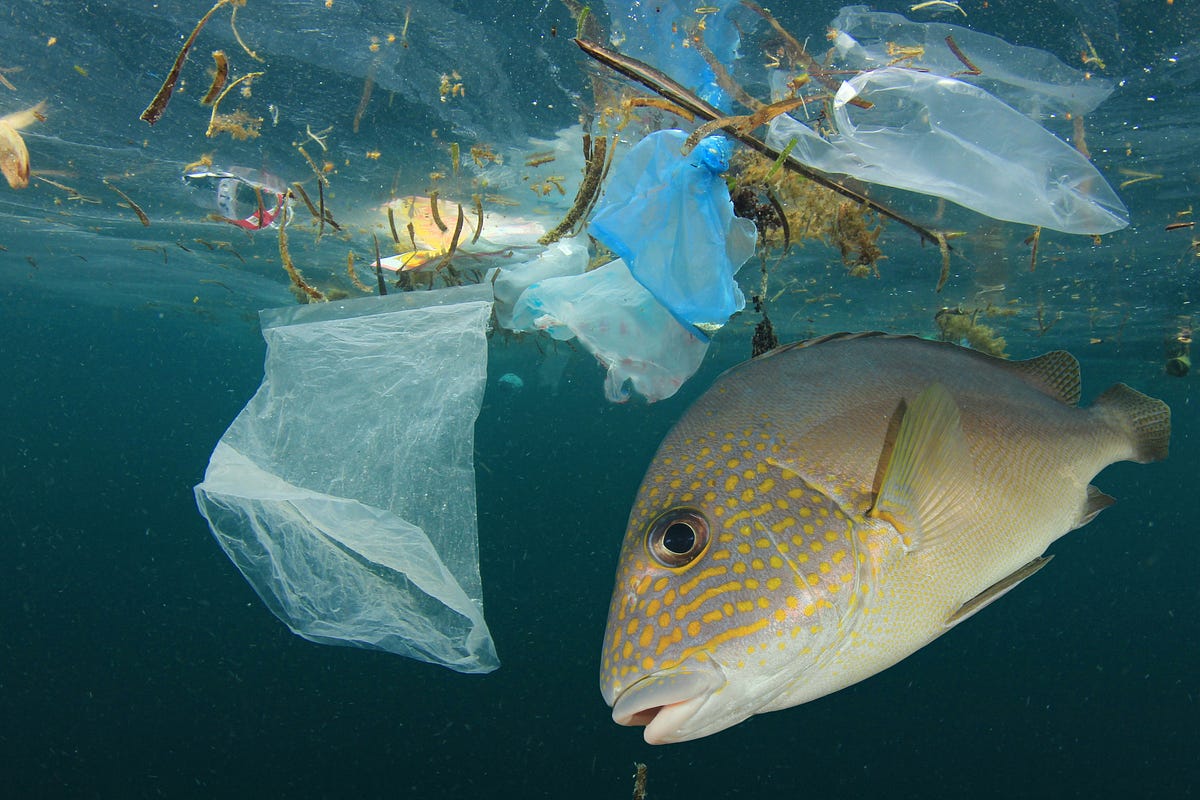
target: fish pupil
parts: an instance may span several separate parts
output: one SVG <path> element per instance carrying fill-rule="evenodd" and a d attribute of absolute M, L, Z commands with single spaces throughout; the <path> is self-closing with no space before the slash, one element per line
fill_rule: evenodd
<path fill-rule="evenodd" d="M 686 554 L 692 550 L 696 542 L 696 533 L 690 525 L 682 522 L 675 522 L 669 526 L 663 535 L 663 545 L 669 551 L 676 554 Z"/>

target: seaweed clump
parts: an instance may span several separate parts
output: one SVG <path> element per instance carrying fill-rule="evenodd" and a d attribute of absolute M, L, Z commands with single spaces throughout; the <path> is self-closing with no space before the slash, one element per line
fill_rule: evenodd
<path fill-rule="evenodd" d="M 808 240 L 820 240 L 837 250 L 849 274 L 854 277 L 879 276 L 878 261 L 886 257 L 877 241 L 885 228 L 885 221 L 869 207 L 849 200 L 842 195 L 792 172 L 776 172 L 772 161 L 753 152 L 739 151 L 732 160 L 729 174 L 738 214 L 754 219 L 765 247 L 787 249 L 791 244 Z M 756 199 L 761 196 L 770 200 L 769 204 Z"/>
<path fill-rule="evenodd" d="M 939 337 L 942 341 L 953 342 L 965 341 L 971 348 L 1001 358 L 1007 358 L 1005 339 L 994 329 L 977 321 L 979 311 L 967 312 L 961 309 L 944 307 L 935 314 L 935 321 L 939 330 Z"/>

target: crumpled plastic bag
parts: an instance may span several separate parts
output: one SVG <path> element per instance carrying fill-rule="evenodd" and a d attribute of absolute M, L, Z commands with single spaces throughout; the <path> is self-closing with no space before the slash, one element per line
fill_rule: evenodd
<path fill-rule="evenodd" d="M 478 556 L 472 438 L 486 379 L 486 327 L 491 313 L 490 286 L 484 285 L 264 311 L 260 317 L 268 347 L 263 384 L 214 449 L 204 481 L 195 487 L 196 502 L 218 542 L 272 612 L 300 636 L 313 641 L 382 650 L 466 672 L 490 672 L 499 664 L 483 612 Z"/>
<path fill-rule="evenodd" d="M 511 330 L 522 330 L 513 326 L 513 307 L 521 295 L 530 285 L 547 278 L 581 274 L 586 270 L 589 258 L 586 245 L 577 238 L 571 238 L 553 243 L 535 257 L 512 266 L 502 266 L 492 280 L 495 298 L 494 310 L 497 322 L 501 327 Z"/>
<path fill-rule="evenodd" d="M 677 129 L 652 133 L 632 148 L 614 168 L 603 197 L 589 225 L 589 232 L 626 262 L 629 272 L 681 321 L 688 324 L 722 324 L 745 306 L 745 299 L 734 278 L 737 269 L 755 252 L 756 230 L 752 221 L 734 216 L 728 190 L 719 175 L 727 170 L 732 147 L 724 137 L 712 136 L 700 141 L 687 157 L 680 153 L 689 135 Z"/>
<path fill-rule="evenodd" d="M 605 394 L 611 402 L 625 402 L 631 395 L 626 383 L 651 402 L 671 397 L 698 368 L 708 347 L 708 341 L 697 332 L 681 324 L 634 278 L 621 260 L 616 260 L 584 274 L 545 279 L 529 286 L 517 300 L 512 313 L 512 325 L 515 330 L 544 330 L 557 340 L 576 338 L 606 367 Z"/>
<path fill-rule="evenodd" d="M 978 87 L 954 79 L 893 67 L 865 72 L 842 84 L 834 99 L 834 121 L 837 132 L 826 140 L 790 116 L 780 115 L 771 122 L 766 142 L 780 151 L 795 137 L 790 157 L 825 173 L 843 173 L 861 180 L 948 199 L 993 218 L 1078 234 L 1105 234 L 1128 226 L 1128 211 L 1096 169 L 1080 153 L 1031 120 Z M 873 104 L 868 110 L 851 105 L 849 101 L 858 96 Z"/>
<path fill-rule="evenodd" d="M 956 25 L 938 22 L 912 22 L 899 14 L 870 11 L 865 5 L 843 7 L 830 26 L 835 33 L 833 44 L 838 65 L 853 69 L 867 70 L 895 64 L 902 55 L 901 48 L 910 48 L 909 52 L 922 51 L 919 57 L 904 59 L 902 64 L 938 75 L 957 78 L 982 88 L 1028 116 L 1039 118 L 1060 115 L 1084 115 L 1095 109 L 1113 92 L 1112 81 L 1070 67 L 1051 53 L 1033 48 L 1012 45 L 999 38 Z M 951 37 L 958 48 L 979 71 L 980 75 L 971 75 L 967 66 L 950 48 L 946 37 Z"/>

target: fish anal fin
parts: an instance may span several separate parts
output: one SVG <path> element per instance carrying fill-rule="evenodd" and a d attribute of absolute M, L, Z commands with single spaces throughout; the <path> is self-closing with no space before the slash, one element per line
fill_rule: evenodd
<path fill-rule="evenodd" d="M 899 531 L 908 552 L 935 544 L 938 539 L 962 527 L 963 515 L 971 513 L 969 499 L 972 494 L 974 470 L 966 440 L 962 431 L 959 410 L 953 398 L 944 386 L 936 382 L 921 392 L 904 410 L 890 452 L 883 455 L 887 462 L 883 468 L 878 493 L 870 515 L 891 524 Z"/>
<path fill-rule="evenodd" d="M 1088 524 L 1103 510 L 1115 504 L 1116 500 L 1103 492 L 1093 485 L 1087 485 L 1087 495 L 1078 519 L 1072 528 L 1073 530 Z"/>
<path fill-rule="evenodd" d="M 1021 582 L 1036 573 L 1052 559 L 1052 556 L 1040 556 L 1027 563 L 1012 573 L 993 584 L 966 602 L 947 619 L 944 624 L 947 629 L 967 619 L 1005 594 Z"/>
<path fill-rule="evenodd" d="M 1080 367 L 1077 359 L 1067 351 L 1058 350 L 1046 353 L 1034 358 L 1020 361 L 1006 362 L 1005 366 L 1037 389 L 1067 405 L 1076 406 L 1080 398 L 1081 388 Z"/>

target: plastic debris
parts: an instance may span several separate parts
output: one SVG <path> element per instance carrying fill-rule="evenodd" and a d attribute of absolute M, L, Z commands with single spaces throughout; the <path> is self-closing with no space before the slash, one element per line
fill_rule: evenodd
<path fill-rule="evenodd" d="M 627 0 L 606 0 L 605 4 L 614 28 L 614 40 L 621 42 L 621 51 L 656 67 L 692 91 L 703 100 L 724 111 L 729 111 L 730 101 L 726 93 L 719 85 L 712 69 L 690 41 L 693 34 L 688 27 L 695 24 L 697 14 L 703 9 L 703 42 L 722 65 L 733 64 L 740 39 L 737 27 L 729 16 L 740 8 L 740 0 L 716 0 L 703 6 L 667 0 L 650 4 L 631 2 Z"/>
<path fill-rule="evenodd" d="M 780 151 L 795 139 L 789 156 L 826 173 L 842 173 L 866 181 L 948 199 L 990 217 L 1078 234 L 1104 234 L 1128 226 L 1127 210 L 1088 159 L 1045 129 L 980 88 L 955 79 L 890 66 L 858 75 L 842 85 L 833 101 L 836 134 L 823 138 L 792 117 L 782 115 L 771 121 L 767 142 Z M 873 105 L 861 109 L 849 101 L 860 96 Z"/>
<path fill-rule="evenodd" d="M 737 269 L 754 253 L 757 233 L 753 221 L 735 217 L 727 188 L 719 175 L 727 169 L 732 146 L 723 137 L 711 136 L 700 141 L 687 157 L 680 153 L 689 135 L 676 129 L 652 133 L 632 148 L 613 169 L 604 196 L 590 224 L 590 233 L 624 260 L 629 272 L 681 321 L 687 324 L 722 324 L 745 306 L 745 299 L 734 278 Z"/>
<path fill-rule="evenodd" d="M 559 341 L 577 338 L 606 368 L 605 395 L 612 402 L 624 402 L 630 398 L 628 385 L 652 402 L 672 396 L 700 365 L 708 346 L 707 340 L 675 319 L 630 273 L 622 260 L 616 260 L 584 274 L 545 279 L 532 285 L 521 294 L 511 315 L 515 330 L 543 330 Z"/>
<path fill-rule="evenodd" d="M 515 373 L 509 372 L 500 376 L 498 382 L 502 387 L 514 392 L 524 388 L 524 380 Z"/>
<path fill-rule="evenodd" d="M 486 377 L 486 326 L 491 313 L 490 286 L 483 285 L 263 311 L 262 326 L 268 345 L 263 384 L 219 442 L 194 496 L 216 539 L 269 608 L 298 635 L 316 642 L 378 649 L 467 672 L 489 672 L 499 664 L 484 617 L 478 559 L 472 436 Z"/>
<path fill-rule="evenodd" d="M 551 244 L 534 258 L 515 265 L 501 267 L 493 281 L 495 300 L 494 309 L 498 325 L 509 330 L 522 330 L 512 322 L 513 308 L 520 296 L 530 285 L 548 278 L 582 274 L 586 270 L 589 258 L 586 245 L 577 239 L 567 239 Z"/>
<path fill-rule="evenodd" d="M 870 11 L 865 5 L 843 7 L 832 23 L 835 55 L 839 64 L 848 68 L 866 70 L 893 65 L 910 67 L 946 77 L 955 77 L 982 88 L 1028 116 L 1036 118 L 1059 115 L 1084 115 L 1096 108 L 1112 93 L 1115 85 L 1109 80 L 1068 66 L 1051 53 L 1037 49 L 1012 45 L 999 38 L 956 25 L 938 22 L 920 23 L 910 21 L 899 14 Z"/>
<path fill-rule="evenodd" d="M 264 171 L 234 166 L 227 169 L 201 169 L 185 173 L 184 178 L 189 185 L 204 188 L 200 205 L 216 208 L 215 217 L 226 223 L 251 231 L 272 227 L 278 222 L 281 211 L 285 208 L 286 184 L 279 178 Z"/>

